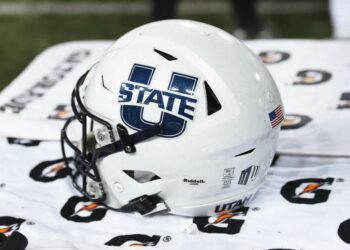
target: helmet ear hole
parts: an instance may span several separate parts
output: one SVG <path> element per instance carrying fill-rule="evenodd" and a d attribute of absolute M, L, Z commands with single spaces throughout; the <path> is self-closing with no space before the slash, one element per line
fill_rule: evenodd
<path fill-rule="evenodd" d="M 130 170 L 123 170 L 123 172 L 133 179 L 139 183 L 145 183 L 156 180 L 161 179 L 159 176 L 154 173 L 150 171 L 131 170 Z"/>
<path fill-rule="evenodd" d="M 209 85 L 207 81 L 204 81 L 206 94 L 207 102 L 207 110 L 208 116 L 212 115 L 213 114 L 220 110 L 222 108 L 221 104 L 218 99 L 217 97 Z"/>

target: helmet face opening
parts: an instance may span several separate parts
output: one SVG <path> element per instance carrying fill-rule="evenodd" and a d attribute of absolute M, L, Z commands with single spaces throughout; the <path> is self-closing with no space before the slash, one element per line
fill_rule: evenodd
<path fill-rule="evenodd" d="M 242 206 L 252 198 L 264 180 L 275 153 L 280 126 L 283 116 L 283 108 L 277 87 L 262 62 L 234 37 L 217 28 L 201 23 L 179 20 L 152 23 L 132 31 L 121 38 L 106 52 L 100 62 L 79 79 L 72 93 L 71 104 L 75 116 L 68 119 L 62 130 L 61 137 L 62 151 L 66 166 L 73 169 L 70 174 L 75 188 L 86 197 L 117 211 L 137 211 L 144 215 L 167 209 L 169 213 L 188 216 L 205 216 L 224 213 Z M 73 142 L 68 135 L 68 128 L 76 121 L 81 125 L 81 138 L 79 143 Z M 73 157 L 68 157 L 67 146 L 73 151 Z"/>
<path fill-rule="evenodd" d="M 116 130 L 118 131 L 120 140 L 116 141 L 111 124 L 89 112 L 85 107 L 81 98 L 80 89 L 88 73 L 87 71 L 78 81 L 75 88 L 72 93 L 71 104 L 74 114 L 75 115 L 67 120 L 61 132 L 61 146 L 63 157 L 66 166 L 73 171 L 69 171 L 74 187 L 83 195 L 91 200 L 109 206 L 103 203 L 106 199 L 106 193 L 97 166 L 98 162 L 109 155 L 124 151 L 127 153 L 135 153 L 135 144 L 161 133 L 161 126 L 154 126 L 148 129 L 130 136 L 124 126 L 118 123 Z M 119 208 L 120 211 L 137 211 L 143 214 L 152 211 L 159 202 L 163 201 L 158 197 L 144 195 Z M 81 147 L 79 147 L 68 138 L 67 131 L 69 125 L 76 120 L 81 123 L 82 131 Z M 74 153 L 74 157 L 67 157 L 65 146 L 67 144 Z M 92 133 L 94 124 L 99 123 L 103 128 L 98 129 L 94 136 Z M 88 119 L 90 119 L 90 128 L 88 131 Z M 110 144 L 104 145 L 106 140 Z M 74 168 L 70 167 L 73 163 Z"/>

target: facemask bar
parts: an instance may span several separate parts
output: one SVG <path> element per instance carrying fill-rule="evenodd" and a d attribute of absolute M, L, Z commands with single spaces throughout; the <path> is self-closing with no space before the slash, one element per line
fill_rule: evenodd
<path fill-rule="evenodd" d="M 66 160 L 67 158 L 65 150 L 65 143 L 67 143 L 72 150 L 73 148 L 74 154 L 73 161 L 77 171 L 71 174 L 74 187 L 85 196 L 94 201 L 102 201 L 106 199 L 106 197 L 99 173 L 96 166 L 97 155 L 87 151 L 87 117 L 107 127 L 111 141 L 115 141 L 112 131 L 111 125 L 107 122 L 93 115 L 85 108 L 81 99 L 80 89 L 88 73 L 87 71 L 78 81 L 72 93 L 71 102 L 72 109 L 75 116 L 68 119 L 63 128 L 61 134 L 61 147 L 66 166 L 69 166 L 69 161 Z M 66 132 L 68 127 L 74 120 L 78 120 L 82 126 L 82 136 L 81 149 L 72 143 L 68 137 Z M 99 196 L 92 195 L 87 192 L 87 178 L 90 178 L 96 185 L 99 190 Z M 82 185 L 79 185 L 77 179 L 79 175 L 82 177 Z"/>
<path fill-rule="evenodd" d="M 93 201 L 103 203 L 106 199 L 106 194 L 100 176 L 96 163 L 99 160 L 107 156 L 118 152 L 133 153 L 136 151 L 135 144 L 162 133 L 162 126 L 156 125 L 149 128 L 130 135 L 127 130 L 122 124 L 118 124 L 116 128 L 119 135 L 120 140 L 116 141 L 113 132 L 112 127 L 110 123 L 90 113 L 85 107 L 81 98 L 80 92 L 80 88 L 83 84 L 88 72 L 86 72 L 78 81 L 72 93 L 71 102 L 72 109 L 75 115 L 67 120 L 61 131 L 61 147 L 64 160 L 66 167 L 71 169 L 70 174 L 74 187 L 83 195 Z M 87 148 L 87 118 L 90 118 L 92 122 L 97 122 L 106 127 L 110 138 L 109 139 L 113 143 L 97 148 L 91 153 Z M 156 209 L 158 203 L 162 203 L 166 206 L 164 202 L 157 194 L 153 195 L 144 195 L 133 200 L 121 208 L 113 210 L 128 211 L 137 211 L 143 214 L 147 214 Z M 78 120 L 82 126 L 82 144 L 80 149 L 68 138 L 67 131 L 68 127 L 74 120 Z M 65 149 L 65 143 L 74 151 L 74 157 L 67 157 Z M 93 183 L 97 193 L 91 194 L 87 191 L 88 178 L 90 184 Z M 80 186 L 77 179 L 80 175 L 82 179 L 82 183 Z M 75 165 L 75 169 L 72 169 L 71 164 Z"/>

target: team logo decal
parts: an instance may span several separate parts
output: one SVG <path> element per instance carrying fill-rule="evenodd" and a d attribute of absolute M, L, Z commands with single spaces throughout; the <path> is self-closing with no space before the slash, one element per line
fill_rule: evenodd
<path fill-rule="evenodd" d="M 328 72 L 320 70 L 302 70 L 297 73 L 295 81 L 292 83 L 295 85 L 313 85 L 322 83 L 326 82 L 331 79 L 332 74 Z"/>
<path fill-rule="evenodd" d="M 231 202 L 216 206 L 215 211 L 215 213 L 220 214 L 225 213 L 229 211 L 239 209 L 237 208 L 242 207 L 253 198 L 254 195 L 252 193 L 252 195 L 245 197 L 244 198 L 240 200 L 236 200 Z"/>
<path fill-rule="evenodd" d="M 260 166 L 256 166 L 254 165 L 252 166 L 251 166 L 241 172 L 240 177 L 238 183 L 238 184 L 242 185 L 246 185 L 254 181 L 257 176 L 259 172 Z"/>
<path fill-rule="evenodd" d="M 53 113 L 48 116 L 49 119 L 65 120 L 72 116 L 73 114 L 73 113 L 72 109 L 70 105 L 58 105 L 55 109 Z"/>
<path fill-rule="evenodd" d="M 281 129 L 284 130 L 289 130 L 298 129 L 305 126 L 306 125 L 313 120 L 309 117 L 310 116 L 295 114 L 287 114 L 284 119 Z"/>
<path fill-rule="evenodd" d="M 248 207 L 241 207 L 240 209 L 219 215 L 218 217 L 194 217 L 193 221 L 197 226 L 199 231 L 207 233 L 213 233 L 232 234 L 236 234 L 240 232 L 241 228 L 244 223 L 244 219 L 243 218 L 247 213 L 249 209 Z"/>
<path fill-rule="evenodd" d="M 71 170 L 70 168 L 66 168 L 62 158 L 57 160 L 47 161 L 45 161 L 40 163 L 33 168 L 30 173 L 30 176 L 33 180 L 43 182 L 51 182 L 61 178 L 64 178 L 69 175 L 69 174 Z"/>
<path fill-rule="evenodd" d="M 123 235 L 112 238 L 112 239 L 105 243 L 105 245 L 110 246 L 156 246 L 160 240 L 162 236 L 156 235 L 150 236 L 142 234 L 132 234 L 130 235 Z"/>
<path fill-rule="evenodd" d="M 350 92 L 345 92 L 347 93 L 342 93 L 339 103 L 337 107 L 337 109 L 350 109 Z"/>
<path fill-rule="evenodd" d="M 260 53 L 259 52 L 259 56 L 265 64 L 274 64 L 279 63 L 286 60 L 290 58 L 290 54 L 285 52 L 272 50 L 268 50 L 270 51 L 264 51 Z"/>
<path fill-rule="evenodd" d="M 319 178 L 310 178 L 308 179 L 302 179 L 290 181 L 283 186 L 281 190 L 281 195 L 287 200 L 292 203 L 301 204 L 314 204 L 323 203 L 327 201 L 331 192 L 328 188 L 334 182 L 334 178 L 327 178 L 323 179 Z"/>
<path fill-rule="evenodd" d="M 339 237 L 345 242 L 345 243 L 350 244 L 350 219 L 349 219 L 345 221 L 344 221 L 339 225 L 338 232 Z"/>
<path fill-rule="evenodd" d="M 22 138 L 14 138 L 11 137 L 7 138 L 8 143 L 11 144 L 15 144 L 24 146 L 28 147 L 37 146 L 41 143 L 40 142 L 39 140 L 21 139 Z"/>
<path fill-rule="evenodd" d="M 90 201 L 88 198 L 84 197 L 72 196 L 74 197 L 69 198 L 61 210 L 61 216 L 68 220 L 76 222 L 84 222 L 86 223 L 94 221 L 99 221 L 103 219 L 108 209 L 98 203 Z"/>
<path fill-rule="evenodd" d="M 2 216 L 4 217 L 0 217 L 0 235 L 4 235 L 7 237 L 14 231 L 19 230 L 19 229 L 21 225 L 25 220 L 20 218 L 16 218 L 7 216 Z"/>
<path fill-rule="evenodd" d="M 161 90 L 152 88 L 151 83 L 152 77 L 156 69 L 145 65 L 134 64 L 127 82 L 122 83 L 119 91 L 118 102 L 121 103 L 121 117 L 126 125 L 136 130 L 143 130 L 155 124 L 161 125 L 163 129 L 161 136 L 169 138 L 178 136 L 183 133 L 188 121 L 194 120 L 194 113 L 197 100 L 194 96 L 194 92 L 199 78 L 174 72 L 173 73 L 167 90 Z M 147 120 L 144 116 L 144 110 L 149 108 L 157 108 L 160 112 L 160 117 L 153 121 Z"/>

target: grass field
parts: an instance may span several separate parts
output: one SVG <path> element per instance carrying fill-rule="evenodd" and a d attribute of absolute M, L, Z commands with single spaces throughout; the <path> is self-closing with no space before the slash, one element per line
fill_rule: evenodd
<path fill-rule="evenodd" d="M 70 16 L 54 15 L 32 16 L 0 16 L 0 90 L 12 81 L 26 66 L 36 55 L 46 48 L 55 44 L 74 40 L 97 39 L 115 39 L 131 29 L 140 25 L 151 21 L 150 15 L 144 14 L 138 15 L 82 15 Z M 292 14 L 288 15 L 276 14 L 265 15 L 264 20 L 278 32 L 280 38 L 330 38 L 331 32 L 328 13 L 317 13 L 315 14 Z M 235 25 L 232 17 L 228 14 L 222 15 L 180 15 L 179 18 L 183 18 L 201 21 L 215 25 L 231 32 Z M 35 0 L 20 0 L 28 3 Z"/>

